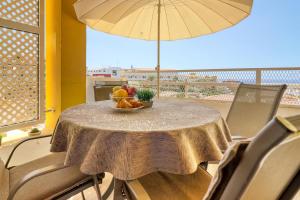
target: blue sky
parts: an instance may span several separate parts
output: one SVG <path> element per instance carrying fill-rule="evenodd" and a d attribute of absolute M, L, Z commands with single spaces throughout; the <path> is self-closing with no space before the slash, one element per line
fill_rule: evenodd
<path fill-rule="evenodd" d="M 162 42 L 161 59 L 161 68 L 182 69 L 225 68 L 254 67 L 277 67 L 300 66 L 300 0 L 254 0 L 254 4 L 252 13 L 248 18 L 232 28 L 210 35 L 192 39 L 167 42 Z M 125 38 L 106 34 L 87 28 L 87 67 L 104 66 L 130 67 L 132 65 L 136 67 L 154 67 L 156 64 L 156 42 L 152 42 Z"/>

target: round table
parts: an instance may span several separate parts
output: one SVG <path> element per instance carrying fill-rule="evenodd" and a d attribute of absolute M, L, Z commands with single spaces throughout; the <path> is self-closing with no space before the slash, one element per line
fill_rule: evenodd
<path fill-rule="evenodd" d="M 109 172 L 113 174 L 115 178 L 122 180 L 130 180 L 135 179 L 155 171 L 160 171 L 178 174 L 189 174 L 195 172 L 198 166 L 201 162 L 221 160 L 222 155 L 222 151 L 226 149 L 231 139 L 228 127 L 218 111 L 195 102 L 183 100 L 156 100 L 152 108 L 144 109 L 131 113 L 120 113 L 112 110 L 110 101 L 106 101 L 89 104 L 85 104 L 73 107 L 64 111 L 61 115 L 53 137 L 51 148 L 51 152 L 58 152 L 67 151 L 66 156 L 65 165 L 79 164 L 82 172 L 91 175 L 105 172 Z"/>

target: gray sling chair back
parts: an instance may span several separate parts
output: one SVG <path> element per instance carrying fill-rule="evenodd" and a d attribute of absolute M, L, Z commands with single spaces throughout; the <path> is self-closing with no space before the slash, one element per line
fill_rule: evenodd
<path fill-rule="evenodd" d="M 212 178 L 210 174 L 201 167 L 193 174 L 187 175 L 177 175 L 160 172 L 155 172 L 135 180 L 123 182 L 123 191 L 125 198 L 132 200 L 194 200 L 198 200 L 202 199 L 209 200 L 293 200 L 297 200 L 300 196 L 300 174 L 299 176 L 300 164 L 299 154 L 300 150 L 300 133 L 298 128 L 300 127 L 300 115 L 286 119 L 279 117 L 274 118 L 261 130 L 253 140 L 243 141 L 238 141 L 228 149 L 219 165 L 216 175 Z"/>
<path fill-rule="evenodd" d="M 112 90 L 114 86 L 103 86 L 99 87 L 97 86 L 93 86 L 94 88 L 94 95 L 95 101 L 100 101 L 109 100 L 110 98 L 110 96 L 109 96 L 112 92 Z"/>
<path fill-rule="evenodd" d="M 101 200 L 101 195 L 99 185 L 104 177 L 104 173 L 93 176 L 86 175 L 81 173 L 78 166 L 68 166 L 64 165 L 65 153 L 52 153 L 42 157 L 14 167 L 10 166 L 10 162 L 13 157 L 15 152 L 21 145 L 30 141 L 50 137 L 52 135 L 43 135 L 45 136 L 32 137 L 24 140 L 16 145 L 12 151 L 5 165 L 0 158 L 0 200 L 31 200 L 38 199 L 36 200 L 45 199 L 67 199 L 79 193 L 81 193 L 83 199 L 85 199 L 83 190 L 94 186 L 97 194 L 97 198 Z M 106 199 L 111 193 L 112 186 L 111 186 L 102 197 L 102 199 Z"/>
<path fill-rule="evenodd" d="M 287 87 L 286 85 L 261 85 L 245 84 L 241 83 L 238 88 L 233 101 L 226 119 L 228 125 L 234 140 L 252 137 L 273 118 L 276 113 L 280 103 L 282 97 Z"/>

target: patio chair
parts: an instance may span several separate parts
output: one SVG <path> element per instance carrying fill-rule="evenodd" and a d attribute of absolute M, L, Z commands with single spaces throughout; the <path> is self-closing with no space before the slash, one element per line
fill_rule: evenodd
<path fill-rule="evenodd" d="M 300 176 L 300 161 L 299 157 L 300 147 L 300 135 L 296 127 L 287 120 L 283 118 L 277 117 L 266 125 L 253 140 L 243 141 L 238 141 L 227 150 L 220 164 L 216 175 L 212 178 L 210 174 L 201 167 L 193 174 L 187 175 L 177 175 L 159 172 L 152 173 L 136 180 L 123 182 L 123 197 L 132 200 L 148 200 L 152 199 L 169 200 L 197 200 L 201 199 L 210 200 L 272 200 L 276 199 L 281 200 L 288 200 L 297 198 L 300 194 L 299 188 Z M 293 118 L 296 121 L 300 122 L 300 115 Z"/>
<path fill-rule="evenodd" d="M 0 200 L 22 200 L 45 199 L 67 199 L 79 193 L 81 193 L 83 199 L 85 199 L 83 191 L 88 188 L 94 186 L 97 194 L 98 199 L 101 199 L 101 195 L 99 185 L 104 177 L 104 173 L 96 176 L 91 176 L 80 173 L 79 166 L 68 166 L 64 165 L 65 153 L 53 153 L 18 166 L 10 166 L 10 162 L 13 157 L 16 150 L 23 144 L 29 141 L 49 137 L 52 135 L 46 135 L 26 139 L 16 145 L 12 151 L 5 165 L 3 161 L 0 158 Z"/>
<path fill-rule="evenodd" d="M 287 87 L 286 85 L 261 85 L 245 84 L 241 83 L 238 88 L 233 101 L 226 119 L 228 125 L 232 135 L 233 140 L 239 139 L 243 139 L 252 137 L 273 118 L 276 113 L 280 103 L 282 97 Z"/>
<path fill-rule="evenodd" d="M 109 96 L 112 92 L 112 90 L 114 86 L 105 86 L 97 87 L 99 86 L 94 86 L 94 93 L 95 101 L 100 101 L 109 100 L 110 98 L 110 96 Z"/>

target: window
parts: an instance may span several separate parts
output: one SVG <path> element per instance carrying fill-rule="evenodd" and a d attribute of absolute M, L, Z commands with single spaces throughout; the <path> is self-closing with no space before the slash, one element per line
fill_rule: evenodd
<path fill-rule="evenodd" d="M 0 130 L 9 129 L 41 122 L 44 118 L 44 43 L 44 35 L 43 6 L 43 0 L 1 0 L 0 3 Z"/>

